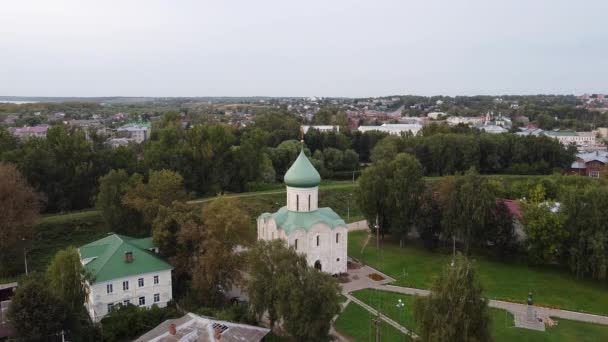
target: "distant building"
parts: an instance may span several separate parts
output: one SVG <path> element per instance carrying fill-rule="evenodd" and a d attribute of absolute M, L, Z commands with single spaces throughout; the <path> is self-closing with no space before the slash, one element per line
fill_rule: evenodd
<path fill-rule="evenodd" d="M 466 124 L 469 125 L 479 124 L 483 123 L 484 119 L 483 117 L 470 117 L 454 116 L 450 116 L 452 117 L 448 117 L 446 121 L 450 125 Z"/>
<path fill-rule="evenodd" d="M 487 133 L 494 134 L 496 134 L 507 133 L 509 130 L 501 126 L 496 125 L 492 124 L 481 125 L 477 124 L 479 125 L 474 125 L 473 127 L 477 128 Z"/>
<path fill-rule="evenodd" d="M 48 125 L 36 125 L 38 126 L 13 127 L 9 128 L 9 132 L 14 136 L 18 138 L 23 139 L 32 137 L 45 138 L 48 130 L 50 126 Z"/>
<path fill-rule="evenodd" d="M 321 132 L 330 132 L 332 131 L 339 132 L 340 127 L 337 125 L 302 125 L 302 130 L 304 134 L 306 134 L 310 128 L 316 129 L 317 130 Z"/>
<path fill-rule="evenodd" d="M 596 145 L 596 134 L 593 132 L 575 132 L 553 131 L 546 131 L 542 133 L 547 136 L 558 140 L 561 144 L 568 145 L 574 144 L 579 146 L 583 146 Z"/>
<path fill-rule="evenodd" d="M 595 152 L 581 153 L 577 154 L 576 159 L 571 165 L 570 169 L 570 173 L 595 178 L 599 178 L 601 171 L 608 162 L 608 151 L 596 151 Z"/>
<path fill-rule="evenodd" d="M 263 340 L 266 335 L 270 332 L 270 329 L 244 324 L 218 320 L 208 317 L 201 316 L 191 313 L 189 313 L 180 318 L 167 320 L 134 341 L 137 342 L 166 342 L 189 341 L 216 342 L 214 341 L 243 342 L 258 342 Z"/>
<path fill-rule="evenodd" d="M 123 138 L 128 138 L 138 143 L 141 143 L 149 138 L 151 129 L 151 126 L 149 122 L 145 123 L 130 123 L 117 128 L 117 136 Z"/>
<path fill-rule="evenodd" d="M 434 120 L 437 120 L 448 115 L 447 113 L 443 112 L 431 112 L 427 114 L 427 117 Z M 438 101 L 440 101 L 439 99 Z"/>
<path fill-rule="evenodd" d="M 91 274 L 93 281 L 87 284 L 89 288 L 89 294 L 85 304 L 87 311 L 94 322 L 98 322 L 106 315 L 118 306 L 131 304 L 142 307 L 149 307 L 153 305 L 164 307 L 172 300 L 172 285 L 171 272 L 173 267 L 164 261 L 157 255 L 159 249 L 153 245 L 152 238 L 137 239 L 121 235 L 113 234 L 106 237 L 80 247 L 79 251 L 81 262 L 84 266 L 85 270 Z"/>
<path fill-rule="evenodd" d="M 377 131 L 384 132 L 388 133 L 392 135 L 401 135 L 401 133 L 411 132 L 414 136 L 422 129 L 422 125 L 418 124 L 384 124 L 380 126 L 359 126 L 358 129 L 361 133 L 372 131 Z"/>

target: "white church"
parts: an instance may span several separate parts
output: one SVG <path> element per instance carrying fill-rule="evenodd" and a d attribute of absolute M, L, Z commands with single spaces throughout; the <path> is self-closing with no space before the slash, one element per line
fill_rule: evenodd
<path fill-rule="evenodd" d="M 305 254 L 308 264 L 322 271 L 332 274 L 338 274 L 347 272 L 347 239 L 348 229 L 343 219 L 329 207 L 318 208 L 318 189 L 321 179 L 319 174 L 302 150 L 299 155 L 284 176 L 287 194 L 287 204 L 274 213 L 264 213 L 257 218 L 257 232 L 259 240 L 266 240 L 283 239 L 298 252 Z"/>

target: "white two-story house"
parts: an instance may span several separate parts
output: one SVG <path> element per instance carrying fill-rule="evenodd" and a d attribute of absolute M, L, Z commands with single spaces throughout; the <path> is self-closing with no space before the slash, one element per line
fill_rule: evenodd
<path fill-rule="evenodd" d="M 133 305 L 147 307 L 154 305 L 164 308 L 172 298 L 172 291 L 171 272 L 173 267 L 160 258 L 157 254 L 158 250 L 153 244 L 151 238 L 138 239 L 116 234 L 112 234 L 104 238 L 80 247 L 79 251 L 81 261 L 91 278 L 87 285 L 89 286 L 89 295 L 85 305 L 92 320 L 98 322 L 106 315 L 120 305 Z"/>

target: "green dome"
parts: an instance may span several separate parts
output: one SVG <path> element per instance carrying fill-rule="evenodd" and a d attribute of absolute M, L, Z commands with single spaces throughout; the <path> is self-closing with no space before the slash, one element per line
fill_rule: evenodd
<path fill-rule="evenodd" d="M 285 174 L 284 179 L 285 184 L 292 187 L 306 188 L 315 187 L 320 184 L 321 178 L 318 172 L 304 153 L 302 148 L 298 157 L 297 158 Z"/>

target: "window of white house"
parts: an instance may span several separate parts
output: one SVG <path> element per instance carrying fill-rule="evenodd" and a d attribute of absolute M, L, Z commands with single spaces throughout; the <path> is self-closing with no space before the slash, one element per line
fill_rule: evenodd
<path fill-rule="evenodd" d="M 140 306 L 145 305 L 145 297 L 139 297 L 139 304 Z"/>
<path fill-rule="evenodd" d="M 299 211 L 299 195 L 296 195 L 296 210 Z"/>
<path fill-rule="evenodd" d="M 113 285 L 111 284 L 107 284 L 106 286 L 107 294 L 111 294 L 113 291 Z"/>
<path fill-rule="evenodd" d="M 127 281 L 123 281 L 123 291 L 125 291 L 129 290 L 129 282 Z"/>
<path fill-rule="evenodd" d="M 107 305 L 107 309 L 108 313 L 112 312 L 112 311 L 114 308 L 114 304 L 112 303 L 108 303 Z"/>
<path fill-rule="evenodd" d="M 336 243 L 339 243 L 339 233 L 336 233 Z"/>
<path fill-rule="evenodd" d="M 316 245 L 319 246 L 320 246 L 320 237 L 318 234 L 316 237 Z"/>
<path fill-rule="evenodd" d="M 130 304 L 130 300 L 126 299 L 128 300 L 124 300 L 123 303 L 124 306 L 128 306 Z"/>
<path fill-rule="evenodd" d="M 298 239 L 295 239 L 295 242 L 294 245 L 296 251 L 298 248 Z"/>
<path fill-rule="evenodd" d="M 154 294 L 154 302 L 156 303 L 160 302 L 160 294 L 156 293 L 158 294 Z"/>
<path fill-rule="evenodd" d="M 144 278 L 139 278 L 138 281 L 138 285 L 139 287 L 143 287 L 144 285 Z"/>
<path fill-rule="evenodd" d="M 153 283 L 156 284 L 154 285 L 159 284 L 159 277 L 160 276 L 156 275 L 153 277 Z"/>
<path fill-rule="evenodd" d="M 310 212 L 311 208 L 311 195 L 308 195 L 308 209 Z"/>

